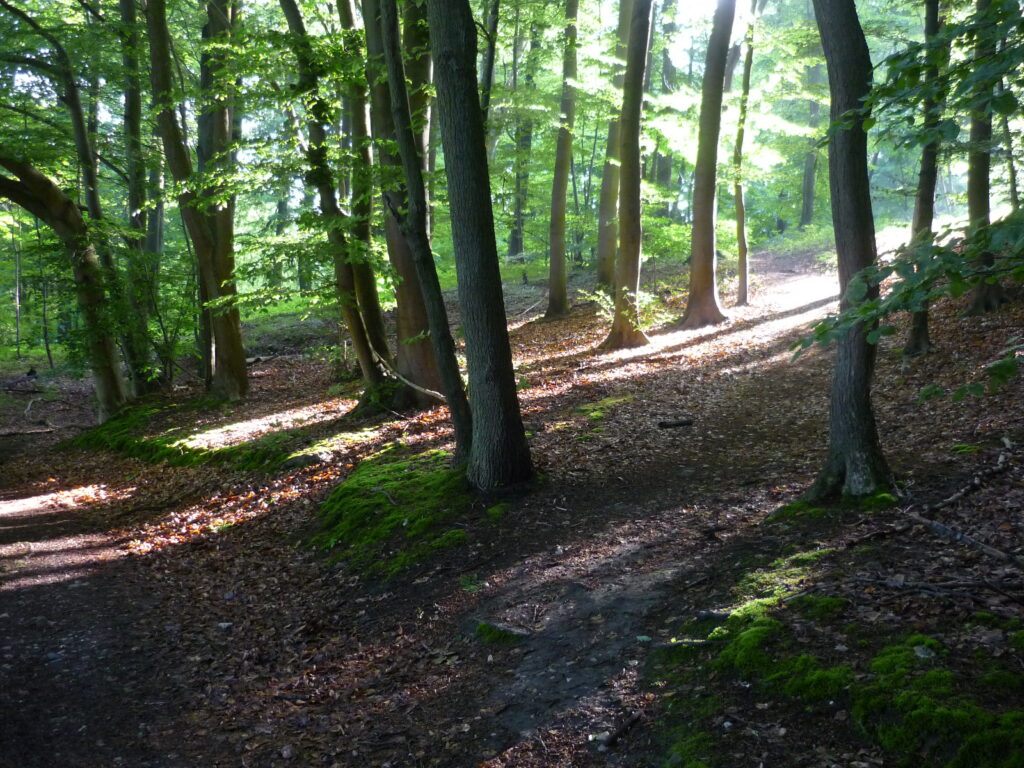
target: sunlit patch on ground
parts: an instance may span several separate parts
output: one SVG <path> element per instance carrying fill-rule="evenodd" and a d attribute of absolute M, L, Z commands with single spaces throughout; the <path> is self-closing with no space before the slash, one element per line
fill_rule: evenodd
<path fill-rule="evenodd" d="M 177 445 L 187 448 L 208 450 L 232 446 L 251 441 L 267 433 L 309 426 L 336 419 L 352 409 L 356 404 L 355 400 L 338 398 L 284 411 L 277 412 L 256 418 L 232 423 L 197 433 L 178 442 Z"/>

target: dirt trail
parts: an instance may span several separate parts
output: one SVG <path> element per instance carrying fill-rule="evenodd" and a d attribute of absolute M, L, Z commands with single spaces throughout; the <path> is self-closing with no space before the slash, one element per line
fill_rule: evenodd
<path fill-rule="evenodd" d="M 774 471 L 772 449 L 759 454 L 746 443 L 750 436 L 727 431 L 736 413 L 716 413 L 720 402 L 740 403 L 754 378 L 753 362 L 788 352 L 785 337 L 824 313 L 834 292 L 834 277 L 796 272 L 806 266 L 767 258 L 755 261 L 758 287 L 751 307 L 717 330 L 660 334 L 650 349 L 616 355 L 594 355 L 599 321 L 580 342 L 582 350 L 522 368 L 549 382 L 564 374 L 574 382 L 563 401 L 524 392 L 529 419 L 543 422 L 535 450 L 556 477 L 553 490 L 540 491 L 517 507 L 515 525 L 489 544 L 493 556 L 450 566 L 456 573 L 487 572 L 493 585 L 476 594 L 450 587 L 451 577 L 406 583 L 403 596 L 370 592 L 315 559 L 295 553 L 296 527 L 309 523 L 311 500 L 288 507 L 287 515 L 256 525 L 269 527 L 272 543 L 253 546 L 244 531 L 226 533 L 215 545 L 198 542 L 154 557 L 125 557 L 127 542 L 110 531 L 121 527 L 116 499 L 103 498 L 107 471 L 138 473 L 172 489 L 173 469 L 127 468 L 98 456 L 85 472 L 41 463 L 67 460 L 66 454 L 43 452 L 17 461 L 13 476 L 23 485 L 0 490 L 0 766 L 547 765 L 549 747 L 568 761 L 561 765 L 608 762 L 597 749 L 603 737 L 630 722 L 642 695 L 634 688 L 643 656 L 659 638 L 651 616 L 661 615 L 667 601 L 705 573 L 703 557 L 748 518 L 736 504 L 757 461 L 766 479 Z M 604 432 L 576 441 L 544 424 L 556 424 L 559 414 L 582 398 L 618 392 L 641 396 L 608 420 L 625 432 L 616 444 Z M 477 619 L 513 625 L 529 633 L 516 649 L 459 645 L 461 673 L 440 674 L 452 659 L 442 653 L 440 666 L 421 667 L 425 653 L 470 634 Z M 664 392 L 708 347 L 740 373 L 726 373 L 713 397 L 701 402 Z M 699 435 L 651 429 L 651 421 L 680 401 L 700 418 Z M 749 473 L 745 477 L 737 465 L 709 469 L 690 452 L 680 461 L 683 442 L 698 446 L 708 460 L 749 453 Z M 609 372 L 652 366 L 646 377 L 607 379 Z M 336 691 L 325 698 L 301 692 L 318 680 Z M 558 326 L 535 327 L 564 349 Z M 589 746 L 565 746 L 583 733 L 600 737 Z M 615 457 L 621 478 L 609 478 L 607 459 Z M 245 602 L 245 594 L 276 601 L 271 606 Z M 250 479 L 254 496 L 271 492 Z M 421 691 L 436 685 L 436 701 Z M 171 510 L 151 509 L 153 520 Z"/>

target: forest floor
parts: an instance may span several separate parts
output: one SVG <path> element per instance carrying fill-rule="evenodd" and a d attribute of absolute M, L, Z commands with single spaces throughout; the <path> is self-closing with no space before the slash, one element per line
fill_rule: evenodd
<path fill-rule="evenodd" d="M 918 399 L 926 383 L 950 390 L 975 379 L 1024 323 L 1020 301 L 982 319 L 963 316 L 961 300 L 934 307 L 934 354 L 903 362 L 896 334 L 881 341 L 875 394 L 880 434 L 900 484 L 900 504 L 883 509 L 783 507 L 808 487 L 824 458 L 831 351 L 814 349 L 793 362 L 790 345 L 835 305 L 835 279 L 812 256 L 767 253 L 755 259 L 752 303 L 719 326 L 699 331 L 655 330 L 649 347 L 612 354 L 596 350 L 607 326 L 592 304 L 578 304 L 564 321 L 543 322 L 540 288 L 509 286 L 509 311 L 522 406 L 540 479 L 535 488 L 498 506 L 488 499 L 459 521 L 465 543 L 434 554 L 388 581 L 363 575 L 309 546 L 322 500 L 364 459 L 390 443 L 437 448 L 450 439 L 442 409 L 375 420 L 349 416 L 354 399 L 333 395 L 327 364 L 302 354 L 282 354 L 253 364 L 251 397 L 243 404 L 195 406 L 197 387 L 184 387 L 152 418 L 151 436 L 187 429 L 197 446 L 246 445 L 286 428 L 317 443 L 319 455 L 260 472 L 224 462 L 150 463 L 116 452 L 62 444 L 88 422 L 81 384 L 7 396 L 0 425 L 6 449 L 0 463 L 0 766 L 181 766 L 749 766 L 1004 765 L 975 744 L 975 761 L 956 763 L 963 742 L 982 732 L 1006 743 L 999 715 L 1024 709 L 1024 634 L 1019 633 L 1024 589 L 1018 558 L 1024 546 L 1024 389 L 1019 379 L 985 397 Z M 778 665 L 791 646 L 817 671 L 824 695 L 788 687 Z M 993 548 L 988 553 L 941 538 L 910 518 L 910 506 Z M 915 710 L 926 731 L 891 733 L 907 710 L 897 697 L 916 690 Z M 768 615 L 728 631 L 754 605 Z M 489 641 L 476 630 L 482 621 L 501 629 Z M 861 689 L 885 700 L 872 710 Z M 904 653 L 896 673 L 881 663 Z"/>

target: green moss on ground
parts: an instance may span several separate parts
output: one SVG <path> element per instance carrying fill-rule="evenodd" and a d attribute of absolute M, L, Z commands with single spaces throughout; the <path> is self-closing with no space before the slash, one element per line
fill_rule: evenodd
<path fill-rule="evenodd" d="M 593 421 L 599 421 L 606 418 L 609 410 L 618 405 L 635 400 L 635 395 L 620 395 L 618 396 L 610 396 L 594 402 L 583 405 L 577 408 L 576 412 L 583 414 L 589 419 Z"/>
<path fill-rule="evenodd" d="M 480 621 L 475 628 L 474 633 L 477 639 L 485 645 L 493 646 L 512 645 L 521 642 L 525 636 L 486 621 Z"/>
<path fill-rule="evenodd" d="M 362 460 L 350 476 L 335 489 L 321 506 L 324 529 L 314 540 L 314 545 L 337 550 L 336 557 L 347 561 L 358 570 L 389 578 L 441 550 L 459 546 L 468 540 L 464 529 L 452 527 L 453 521 L 472 507 L 473 499 L 464 472 L 450 467 L 450 455 L 442 451 L 434 451 L 412 456 L 398 447 L 392 447 Z"/>

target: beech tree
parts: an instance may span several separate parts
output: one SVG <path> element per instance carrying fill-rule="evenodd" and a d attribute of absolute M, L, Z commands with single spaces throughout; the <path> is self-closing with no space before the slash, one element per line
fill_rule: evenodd
<path fill-rule="evenodd" d="M 549 269 L 547 319 L 565 316 L 568 310 L 566 241 L 567 191 L 573 147 L 573 135 L 575 112 L 575 88 L 574 81 L 577 75 L 576 26 L 579 0 L 566 0 L 562 82 L 562 93 L 559 109 L 559 122 L 551 198 L 551 210 L 549 226 Z"/>
<path fill-rule="evenodd" d="M 835 132 L 829 144 L 830 187 L 842 309 L 849 307 L 855 298 L 851 286 L 860 285 L 869 297 L 877 296 L 878 288 L 852 278 L 876 261 L 875 233 L 867 165 L 867 137 L 861 105 L 871 90 L 872 68 L 868 47 L 853 0 L 814 0 L 814 8 L 828 72 L 831 99 L 830 116 L 834 124 L 843 119 L 844 125 Z M 811 500 L 838 495 L 862 497 L 890 488 L 892 479 L 880 446 L 871 397 L 871 386 L 877 346 L 868 342 L 865 325 L 859 322 L 842 335 L 837 346 L 829 414 L 829 445 L 826 463 L 807 495 Z"/>
<path fill-rule="evenodd" d="M 472 441 L 466 477 L 477 489 L 488 490 L 512 486 L 527 481 L 534 473 L 519 408 L 496 248 L 484 125 L 478 97 L 476 69 L 477 35 L 468 0 L 428 0 L 427 6 L 450 206 L 463 331 L 465 335 L 472 420 Z"/>
<path fill-rule="evenodd" d="M 690 288 L 682 327 L 690 329 L 720 322 L 727 319 L 720 306 L 716 272 L 715 224 L 716 215 L 717 158 L 724 84 L 731 32 L 735 14 L 735 0 L 719 0 L 714 16 L 712 30 L 708 45 L 702 89 L 697 160 L 694 175 L 692 218 Z"/>
<path fill-rule="evenodd" d="M 642 346 L 649 341 L 639 326 L 637 299 L 639 284 L 642 232 L 640 127 L 645 75 L 650 38 L 653 4 L 651 0 L 635 0 L 630 28 L 622 114 L 619 124 L 621 162 L 619 199 L 620 243 L 616 267 L 615 303 L 611 331 L 602 346 L 608 350 Z"/>

